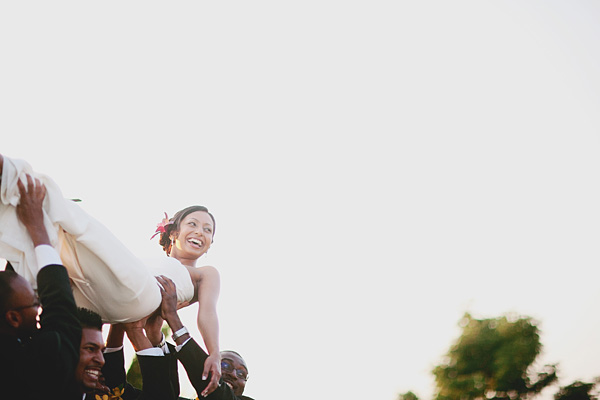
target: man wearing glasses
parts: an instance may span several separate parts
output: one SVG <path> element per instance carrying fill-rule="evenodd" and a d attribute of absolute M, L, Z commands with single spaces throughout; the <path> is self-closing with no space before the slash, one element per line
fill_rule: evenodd
<path fill-rule="evenodd" d="M 20 197 L 19 203 L 16 207 L 16 214 L 19 220 L 26 228 L 34 247 L 39 268 L 37 276 L 39 299 L 28 281 L 13 271 L 0 271 L 0 352 L 2 356 L 0 363 L 0 387 L 2 391 L 2 397 L 24 399 L 57 398 L 72 385 L 75 368 L 79 359 L 79 347 L 81 339 L 81 329 L 76 312 L 76 307 L 66 270 L 62 265 L 59 255 L 50 244 L 49 237 L 44 225 L 42 207 L 46 191 L 44 185 L 27 175 L 27 184 L 18 181 Z M 43 307 L 38 326 L 38 315 L 41 303 Z M 2 158 L 0 154 L 0 173 L 2 169 Z"/>
<path fill-rule="evenodd" d="M 222 379 L 231 389 L 237 398 L 244 399 L 251 399 L 246 396 L 242 396 L 248 377 L 248 369 L 244 360 L 237 352 L 231 351 L 222 351 L 221 354 L 222 359 L 221 363 L 222 373 Z"/>
<path fill-rule="evenodd" d="M 195 342 L 181 322 L 177 313 L 177 300 L 175 284 L 169 279 L 161 275 L 157 279 L 160 284 L 162 297 L 161 308 L 161 314 L 175 334 L 171 335 L 175 341 L 177 358 L 183 365 L 186 370 L 189 380 L 200 398 L 220 400 L 254 400 L 251 398 L 243 395 L 248 375 L 248 368 L 241 355 L 233 351 L 221 351 L 222 382 L 214 389 L 209 389 L 210 377 L 204 376 L 204 367 L 208 354 Z M 177 378 L 176 370 L 172 375 Z"/>
<path fill-rule="evenodd" d="M 161 315 L 171 328 L 176 346 L 166 344 L 163 337 L 155 338 L 147 337 L 150 342 L 147 346 L 137 346 L 133 343 L 136 349 L 153 345 L 159 354 L 150 354 L 152 349 L 144 349 L 144 353 L 138 352 L 138 359 L 141 368 L 144 391 L 134 388 L 126 382 L 126 375 L 124 369 L 124 360 L 122 348 L 123 328 L 116 325 L 111 326 L 108 338 L 107 347 L 110 352 L 105 355 L 106 362 L 103 372 L 106 379 L 106 384 L 111 390 L 125 388 L 125 393 L 129 393 L 128 399 L 186 399 L 179 397 L 179 386 L 177 370 L 177 358 L 181 361 L 199 397 L 216 400 L 254 400 L 243 395 L 248 375 L 248 369 L 244 360 L 239 354 L 233 351 L 221 351 L 222 382 L 217 387 L 209 387 L 210 377 L 204 377 L 204 363 L 208 356 L 205 352 L 191 337 L 179 318 L 177 314 L 177 301 L 175 284 L 169 279 L 161 275 L 157 279 L 160 284 L 162 297 L 161 310 Z M 156 397 L 156 393 L 163 390 L 167 385 L 172 393 L 168 396 Z M 164 383 L 165 376 L 170 382 Z M 162 324 L 162 318 L 158 323 Z"/>

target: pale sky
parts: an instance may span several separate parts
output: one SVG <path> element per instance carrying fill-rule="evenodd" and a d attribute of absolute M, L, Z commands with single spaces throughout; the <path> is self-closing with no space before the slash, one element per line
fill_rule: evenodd
<path fill-rule="evenodd" d="M 600 376 L 598 294 L 600 223 L 600 116 L 600 3 L 593 1 L 322 1 L 168 2 L 3 2 L 0 6 L 0 153 L 29 161 L 35 169 L 53 177 L 68 198 L 82 198 L 81 205 L 142 257 L 160 256 L 160 245 L 149 239 L 162 216 L 192 204 L 205 204 L 217 218 L 215 241 L 204 262 L 220 269 L 222 286 L 219 309 L 222 348 L 238 350 L 245 358 L 251 371 L 245 394 L 257 399 L 393 399 L 411 389 L 424 400 L 431 400 L 435 388 L 431 372 L 460 333 L 457 323 L 466 310 L 481 319 L 511 312 L 530 316 L 539 321 L 544 349 L 539 363 L 559 363 L 560 385 Z M 184 311 L 186 326 L 195 328 L 195 306 Z M 543 399 L 551 399 L 558 386 L 545 391 Z"/>

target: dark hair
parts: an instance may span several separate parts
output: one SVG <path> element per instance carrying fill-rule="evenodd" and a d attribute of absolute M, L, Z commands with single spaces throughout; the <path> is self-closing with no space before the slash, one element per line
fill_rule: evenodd
<path fill-rule="evenodd" d="M 4 319 L 4 316 L 8 310 L 13 295 L 12 282 L 15 279 L 19 276 L 17 273 L 11 270 L 7 270 L 3 271 L 0 271 L 0 311 L 2 314 L 2 319 Z"/>
<path fill-rule="evenodd" d="M 172 247 L 171 234 L 178 231 L 182 220 L 188 215 L 194 212 L 199 211 L 205 212 L 211 217 L 213 224 L 213 237 L 216 230 L 216 222 L 214 216 L 210 213 L 206 207 L 202 206 L 195 205 L 186 208 L 179 211 L 171 218 L 169 220 L 171 223 L 165 226 L 165 232 L 161 233 L 159 243 L 163 248 L 163 250 L 169 255 Z"/>
<path fill-rule="evenodd" d="M 232 353 L 237 355 L 244 363 L 244 367 L 245 367 L 247 372 L 249 372 L 249 370 L 244 359 L 238 352 L 231 350 L 222 350 L 221 352 L 220 350 L 221 357 L 223 353 Z"/>
<path fill-rule="evenodd" d="M 103 322 L 101 316 L 95 312 L 86 308 L 82 308 L 78 307 L 77 310 L 77 317 L 79 321 L 82 328 L 89 328 L 98 330 L 102 330 Z"/>

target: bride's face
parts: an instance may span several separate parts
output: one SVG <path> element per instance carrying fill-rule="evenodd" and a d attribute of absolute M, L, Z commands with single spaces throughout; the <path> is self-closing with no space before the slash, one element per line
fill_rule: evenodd
<path fill-rule="evenodd" d="M 214 227 L 212 219 L 208 213 L 203 211 L 195 211 L 186 216 L 181 222 L 179 227 L 179 231 L 175 233 L 172 250 L 170 255 L 175 258 L 196 259 L 207 252 L 212 242 Z"/>

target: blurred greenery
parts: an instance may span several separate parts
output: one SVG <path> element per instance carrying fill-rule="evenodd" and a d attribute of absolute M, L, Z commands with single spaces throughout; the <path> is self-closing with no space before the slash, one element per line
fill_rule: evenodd
<path fill-rule="evenodd" d="M 542 348 L 537 324 L 529 317 L 514 317 L 506 316 L 488 319 L 475 319 L 467 312 L 458 324 L 462 327 L 462 334 L 445 356 L 444 362 L 437 366 L 432 371 L 435 377 L 437 390 L 434 400 L 526 400 L 538 394 L 544 389 L 557 381 L 557 365 L 546 365 L 537 373 L 532 371 L 533 365 Z M 600 382 L 600 378 L 595 378 L 593 383 L 578 381 L 560 388 L 554 396 L 554 400 L 598 400 L 598 393 L 594 388 Z M 409 391 L 398 396 L 398 400 L 420 400 L 415 393 Z"/>
<path fill-rule="evenodd" d="M 576 381 L 570 385 L 560 388 L 558 392 L 554 395 L 555 400 L 597 400 L 597 394 L 592 394 L 592 390 L 593 390 L 597 382 L 591 383 L 587 383 L 579 381 Z"/>
<path fill-rule="evenodd" d="M 411 391 L 408 391 L 408 392 L 401 394 L 398 396 L 398 400 L 419 400 L 418 396 Z"/>
<path fill-rule="evenodd" d="M 467 312 L 458 324 L 462 327 L 462 334 L 456 343 L 451 347 L 442 364 L 435 367 L 433 371 L 436 383 L 436 391 L 435 400 L 471 400 L 475 399 L 516 400 L 525 399 L 540 393 L 546 387 L 557 380 L 556 365 L 545 365 L 540 372 L 532 372 L 531 367 L 542 349 L 537 324 L 528 317 L 510 318 L 506 316 L 488 319 L 475 319 Z"/>
<path fill-rule="evenodd" d="M 132 362 L 127 372 L 126 377 L 127 381 L 133 386 L 137 388 L 142 389 L 143 385 L 142 377 L 140 368 L 137 356 L 134 355 Z"/>

